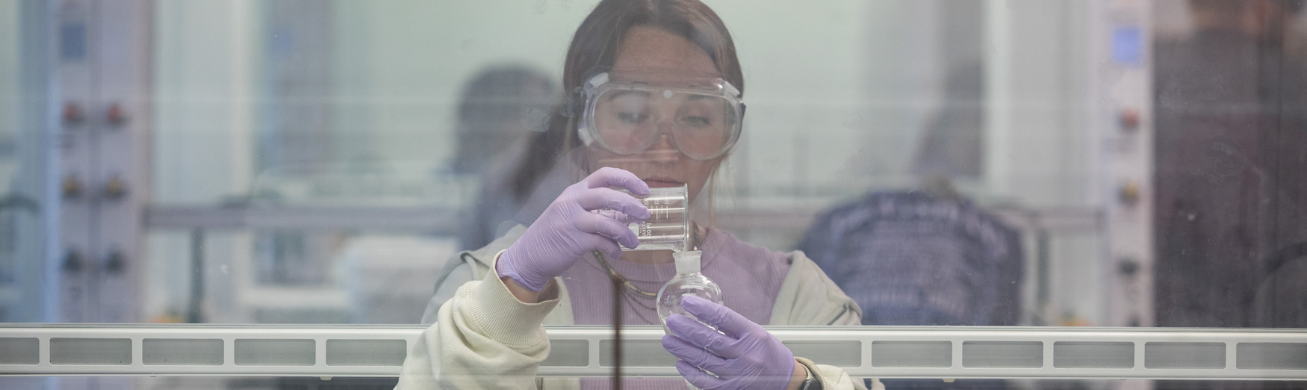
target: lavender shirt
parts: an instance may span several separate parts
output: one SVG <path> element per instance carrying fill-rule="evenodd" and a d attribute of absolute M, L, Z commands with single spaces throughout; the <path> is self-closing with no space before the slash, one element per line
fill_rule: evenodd
<path fill-rule="evenodd" d="M 702 251 L 702 272 L 722 288 L 724 305 L 754 322 L 763 325 L 768 324 L 777 295 L 790 267 L 790 259 L 787 254 L 760 248 L 741 241 L 730 233 L 710 228 L 700 247 Z M 561 275 L 572 303 L 575 325 L 608 325 L 612 323 L 612 285 L 607 272 L 593 256 L 586 256 Z M 640 264 L 617 260 L 608 260 L 613 269 L 641 290 L 655 292 L 676 274 L 674 264 Z M 629 292 L 623 302 L 622 324 L 631 325 L 656 325 L 660 323 L 654 299 Z M 685 381 L 678 378 L 625 378 L 622 389 L 686 389 Z M 582 378 L 582 389 L 609 389 L 612 378 Z"/>

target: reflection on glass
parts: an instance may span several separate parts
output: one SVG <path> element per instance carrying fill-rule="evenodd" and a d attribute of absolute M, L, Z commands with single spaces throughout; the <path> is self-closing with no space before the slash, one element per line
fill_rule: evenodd
<path fill-rule="evenodd" d="M 1296 152 L 1296 110 L 1283 110 L 1301 99 L 1292 70 L 1302 47 L 1302 14 L 1293 2 L 1158 1 L 1150 4 L 1156 46 L 1140 63 L 1153 68 L 1157 112 L 1132 112 L 1103 131 L 1078 122 L 1086 100 L 1080 96 L 1023 105 L 1063 84 L 1093 90 L 1076 72 L 1090 44 L 1069 25 L 1036 27 L 1028 17 L 995 19 L 983 2 L 963 2 L 947 8 L 885 0 L 853 6 L 839 18 L 814 19 L 830 30 L 818 33 L 721 5 L 746 53 L 758 59 L 746 66 L 764 88 L 750 89 L 750 118 L 714 191 L 714 220 L 745 240 L 775 249 L 798 245 L 815 258 L 824 250 L 805 238 L 825 228 L 803 221 L 857 204 L 870 205 L 863 194 L 917 194 L 974 208 L 1008 237 L 953 245 L 947 235 L 910 235 L 936 245 L 894 241 L 904 249 L 862 248 L 860 253 L 899 251 L 901 255 L 870 256 L 885 264 L 839 259 L 861 267 L 891 267 L 891 258 L 921 270 L 920 284 L 944 277 L 934 262 L 965 264 L 951 279 L 964 286 L 953 294 L 995 303 L 958 301 L 848 276 L 844 290 L 879 289 L 875 296 L 903 309 L 863 312 L 929 323 L 1109 324 L 1105 298 L 1122 269 L 1139 269 L 1112 251 L 1111 227 L 1093 227 L 1113 183 L 1100 183 L 1092 145 L 1095 132 L 1118 132 L 1117 126 L 1156 126 L 1155 160 L 1157 174 L 1138 191 L 1156 205 L 1154 224 L 1157 268 L 1140 270 L 1157 276 L 1156 293 L 1145 290 L 1130 295 L 1138 301 L 1157 297 L 1159 325 L 1178 312 L 1167 305 L 1188 300 L 1226 314 L 1194 314 L 1212 319 L 1181 324 L 1254 325 L 1243 309 L 1276 310 L 1289 322 L 1294 315 L 1263 300 L 1284 301 L 1294 290 L 1260 264 L 1298 240 Z M 289 119 L 296 106 L 333 114 L 329 128 L 374 129 L 331 142 L 360 151 L 320 155 L 296 168 L 287 159 L 238 157 L 261 161 L 250 187 L 212 192 L 220 197 L 246 193 L 255 202 L 333 202 L 337 204 L 432 204 L 468 211 L 467 228 L 458 230 L 462 248 L 479 248 L 531 216 L 518 213 L 533 192 L 562 191 L 546 179 L 556 155 L 561 139 L 532 129 L 557 126 L 566 98 L 553 86 L 563 52 L 485 42 L 564 42 L 575 32 L 544 16 L 585 16 L 590 7 L 521 9 L 503 6 L 518 16 L 493 19 L 495 34 L 470 32 L 481 41 L 441 40 L 432 19 L 474 14 L 495 5 L 457 6 L 441 14 L 435 5 L 318 5 L 290 2 L 227 11 L 231 18 L 259 17 L 269 26 L 242 35 L 268 56 L 254 63 L 252 85 L 283 83 L 267 90 L 269 104 L 230 109 L 264 113 L 257 130 L 316 135 L 316 122 Z M 645 82 L 609 103 L 640 98 L 640 112 L 603 109 L 594 129 L 658 117 L 649 103 L 672 89 Z M 327 257 L 326 247 L 295 249 L 292 231 L 256 239 L 251 250 L 266 259 L 303 252 Z M 405 36 L 431 36 L 435 52 L 463 52 L 467 55 L 429 59 L 399 46 Z M 1022 103 L 1010 130 L 993 132 L 995 96 Z M 1067 39 L 1073 44 L 1044 50 L 1033 44 L 1041 34 L 995 35 L 994 22 Z M 1053 69 L 1042 79 L 1028 78 L 1029 96 L 994 75 L 1014 69 Z M 613 162 L 649 142 L 650 131 L 626 131 L 630 145 L 611 144 Z M 212 23 L 159 30 L 164 40 L 187 39 L 186 31 L 236 29 L 234 25 Z M 160 164 L 201 171 L 240 166 L 164 157 Z M 1232 266 L 1227 288 L 1182 293 L 1223 270 Z M 183 53 L 162 49 L 162 69 L 189 69 Z M 207 12 L 209 5 L 170 5 L 163 19 Z M 796 222 L 751 224 L 760 209 L 779 211 Z M 983 49 L 996 39 L 1033 43 L 1002 54 Z M 803 48 L 771 37 L 782 32 L 829 44 Z M 327 144 L 274 142 L 268 137 L 253 139 L 268 156 L 280 145 L 299 147 Z M 165 71 L 161 92 L 193 94 L 171 79 L 182 74 Z M 1032 15 L 1075 11 L 1076 5 L 1045 5 L 1029 9 Z M 681 130 L 670 132 L 673 149 L 700 144 Z M 973 261 L 964 259 L 987 250 L 1008 254 L 1006 260 Z M 325 71 L 287 71 L 310 57 Z M 165 175 L 156 184 L 164 194 L 183 189 Z M 1076 227 L 1048 223 L 1051 215 L 1076 216 Z M 908 47 L 893 45 L 905 36 L 930 44 Z M 842 53 L 881 52 L 872 59 L 852 59 Z M 176 107 L 161 101 L 160 115 L 166 122 Z M 865 24 L 884 26 L 891 33 L 858 31 Z M 487 169 L 480 179 L 444 179 Z M 824 74 L 802 85 L 793 74 Z M 1296 262 L 1288 261 L 1275 275 L 1295 272 Z M 594 142 L 621 143 L 606 136 L 598 132 Z M 1253 182 L 1228 186 L 1236 174 Z M 532 66 L 501 65 L 501 57 Z M 944 319 L 931 310 L 973 320 Z M 343 77 L 346 68 L 369 77 Z M 162 150 L 182 150 L 179 145 L 158 144 Z M 318 92 L 294 93 L 297 84 Z M 1239 126 L 1272 130 L 1238 132 Z M 895 20 L 935 20 L 910 25 Z M 586 107 L 574 107 L 581 122 Z M 420 22 L 405 15 L 429 15 Z"/>
<path fill-rule="evenodd" d="M 764 248 L 801 248 L 864 307 L 864 323 L 941 324 L 1148 325 L 1151 314 L 1121 319 L 1109 296 L 1120 281 L 1156 278 L 1155 287 L 1130 287 L 1126 300 L 1155 302 L 1156 324 L 1228 326 L 1300 324 L 1291 298 L 1296 296 L 1294 244 L 1300 241 L 1301 180 L 1291 175 L 1300 156 L 1297 110 L 1286 110 L 1303 98 L 1294 85 L 1303 40 L 1302 13 L 1294 2 L 1175 1 L 1150 2 L 1152 20 L 1138 20 L 1152 35 L 1117 34 L 1136 24 L 1107 32 L 1121 46 L 1104 56 L 1125 66 L 1153 67 L 1154 111 L 1122 111 L 1099 128 L 1081 114 L 1105 79 L 1085 79 L 1079 69 L 1096 61 L 1076 24 L 1041 26 L 1025 13 L 999 17 L 981 1 L 941 6 L 895 1 L 837 5 L 848 10 L 840 18 L 812 17 L 828 31 L 809 31 L 723 3 L 720 11 L 750 62 L 749 120 L 730 121 L 746 111 L 721 92 L 723 84 L 651 73 L 648 79 L 580 72 L 570 85 L 557 86 L 562 49 L 542 50 L 523 42 L 566 42 L 576 31 L 545 17 L 588 14 L 592 7 L 505 9 L 517 16 L 488 20 L 496 34 L 473 30 L 474 41 L 442 38 L 432 18 L 459 25 L 493 4 L 449 7 L 422 4 L 382 5 L 282 3 L 228 11 L 232 18 L 260 17 L 267 26 L 244 34 L 261 53 L 251 69 L 269 104 L 230 107 L 257 113 L 256 132 L 332 138 L 331 142 L 290 143 L 256 136 L 260 160 L 249 185 L 213 193 L 252 204 L 425 205 L 462 211 L 459 248 L 480 248 L 532 218 L 551 198 L 532 194 L 561 193 L 568 181 L 549 178 L 560 152 L 587 142 L 608 148 L 587 163 L 617 166 L 648 177 L 650 163 L 629 157 L 656 145 L 663 131 L 648 125 L 669 117 L 667 149 L 704 157 L 723 149 L 707 145 L 690 124 L 727 125 L 712 140 L 739 139 L 713 184 L 703 186 L 715 200 L 697 202 L 708 224 Z M 340 259 L 391 264 L 356 248 L 377 248 L 354 233 L 335 237 L 286 229 L 260 232 L 244 249 L 259 270 L 251 278 L 334 289 L 370 284 L 334 277 Z M 1119 198 L 1095 147 L 1099 133 L 1123 151 L 1151 153 L 1156 175 Z M 1143 199 L 1154 206 L 1153 221 L 1129 226 L 1103 225 L 1103 212 L 1118 199 Z M 1152 228 L 1154 255 L 1119 253 L 1113 231 Z M 1058 14 L 1088 24 L 1087 5 L 1045 4 L 1022 11 L 1034 15 Z M 397 44 L 412 36 L 430 37 L 436 52 L 466 53 L 434 59 Z M 160 30 L 165 39 L 188 39 L 184 31 L 232 29 L 236 26 L 215 23 Z M 268 157 L 326 144 L 344 152 L 304 153 L 300 163 Z M 164 19 L 205 12 L 207 5 L 170 5 Z M 691 95 L 696 108 L 709 98 L 720 117 L 686 114 Z M 183 53 L 162 50 L 164 69 L 186 69 Z M 590 83 L 595 107 L 566 105 Z M 312 111 L 334 130 L 320 133 L 315 122 L 291 117 Z M 1154 146 L 1132 141 L 1146 126 L 1156 126 Z M 198 171 L 226 165 L 195 160 L 172 165 Z M 778 36 L 801 36 L 827 45 L 801 48 Z M 1149 55 L 1120 57 L 1150 36 Z M 1005 79 L 1000 75 L 1047 69 L 1041 78 Z M 587 129 L 571 140 L 548 132 L 576 126 Z M 437 272 L 445 255 L 432 255 L 437 280 L 463 271 Z M 1045 48 L 1039 39 L 1053 37 L 1071 44 Z M 999 40 L 1017 46 L 1009 51 L 985 50 Z M 156 185 L 165 193 L 182 188 L 163 178 Z M 937 218 L 913 214 L 918 207 L 939 209 Z M 181 84 L 165 82 L 160 89 L 188 94 Z M 894 32 L 865 32 L 856 27 L 869 24 Z M 301 72 L 292 63 L 321 59 Z M 1070 85 L 1073 96 L 1047 99 Z M 1004 115 L 1014 118 L 1002 129 L 993 122 Z M 905 36 L 926 44 L 896 46 Z M 173 106 L 163 104 L 159 115 L 168 119 Z M 878 53 L 866 60 L 847 53 Z M 345 69 L 369 76 L 345 78 Z M 443 231 L 428 239 L 444 243 Z"/>

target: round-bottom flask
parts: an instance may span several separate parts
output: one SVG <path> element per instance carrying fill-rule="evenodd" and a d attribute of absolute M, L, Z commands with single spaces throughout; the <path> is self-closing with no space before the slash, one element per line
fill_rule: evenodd
<path fill-rule="evenodd" d="M 677 275 L 662 286 L 657 295 L 657 311 L 666 334 L 671 334 L 666 324 L 667 317 L 672 314 L 680 314 L 698 320 L 696 317 L 686 311 L 681 304 L 683 297 L 692 295 L 697 296 L 718 304 L 722 304 L 722 294 L 718 285 L 700 272 L 701 251 L 686 251 L 673 253 L 676 263 Z"/>

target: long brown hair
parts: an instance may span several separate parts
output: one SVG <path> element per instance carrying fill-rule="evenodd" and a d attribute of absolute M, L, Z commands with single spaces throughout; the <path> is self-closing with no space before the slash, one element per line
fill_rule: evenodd
<path fill-rule="evenodd" d="M 744 81 L 733 41 L 723 22 L 708 6 L 697 0 L 602 0 L 580 25 L 571 42 L 564 62 L 563 91 L 567 94 L 548 117 L 544 132 L 533 134 L 528 153 L 516 171 L 511 184 L 514 195 L 520 200 L 528 196 L 546 172 L 550 170 L 559 155 L 579 145 L 580 141 L 575 129 L 583 102 L 578 102 L 582 85 L 595 71 L 613 66 L 623 35 L 631 28 L 637 26 L 654 26 L 683 37 L 700 47 L 710 56 L 722 78 L 737 88 L 743 95 Z"/>

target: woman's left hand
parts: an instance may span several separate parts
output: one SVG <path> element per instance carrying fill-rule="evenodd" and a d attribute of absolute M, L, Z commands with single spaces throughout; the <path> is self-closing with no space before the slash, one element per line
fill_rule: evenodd
<path fill-rule="evenodd" d="M 678 370 L 683 377 L 696 387 L 707 390 L 726 389 L 787 389 L 795 380 L 796 362 L 791 352 L 777 339 L 760 326 L 726 307 L 698 297 L 688 296 L 682 300 L 682 305 L 688 312 L 704 322 L 716 327 L 726 334 L 720 333 L 691 318 L 676 313 L 668 317 L 665 322 L 674 335 L 663 336 L 662 343 L 665 349 L 680 360 L 676 364 Z"/>

